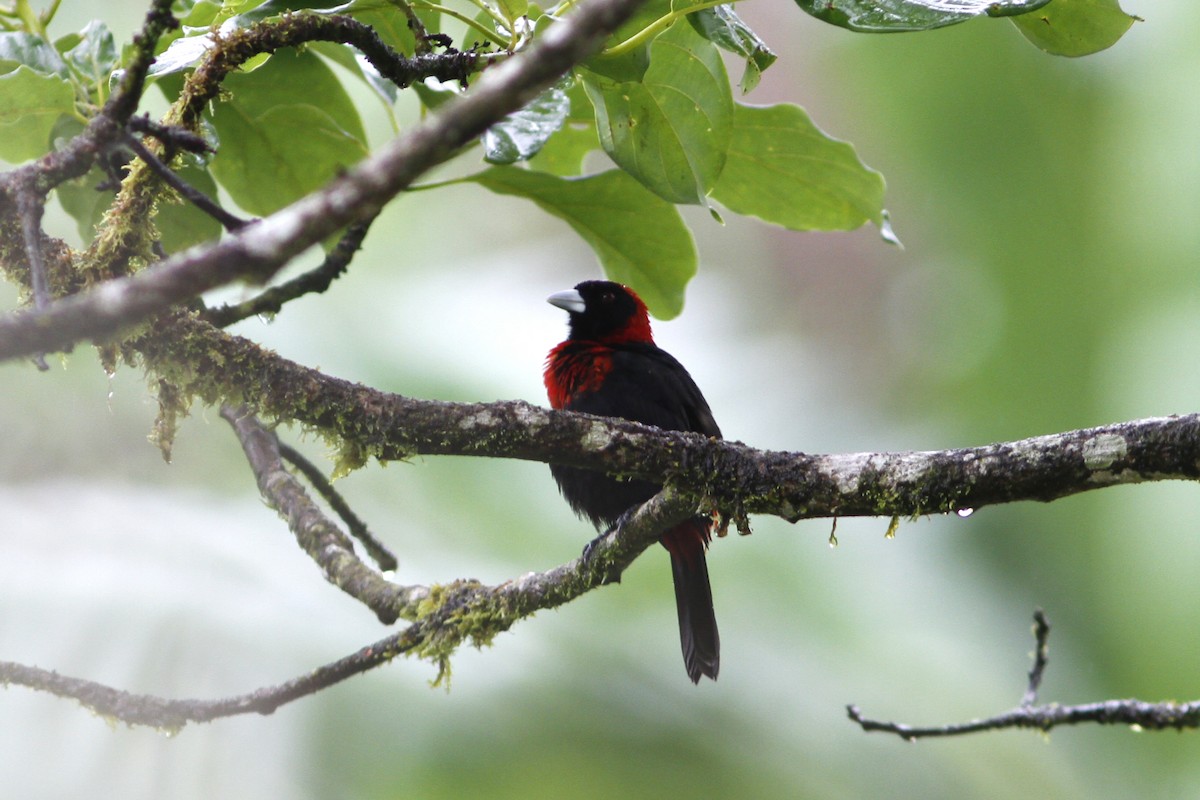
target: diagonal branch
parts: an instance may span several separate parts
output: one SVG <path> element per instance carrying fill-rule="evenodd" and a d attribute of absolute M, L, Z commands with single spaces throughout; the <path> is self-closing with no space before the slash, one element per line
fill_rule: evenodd
<path fill-rule="evenodd" d="M 372 534 L 367 525 L 354 511 L 319 468 L 294 448 L 278 441 L 279 456 L 307 479 L 312 486 L 325 500 L 347 527 L 349 534 L 358 541 L 380 570 L 385 571 L 392 571 L 398 568 L 398 561 L 388 548 Z"/>
<path fill-rule="evenodd" d="M 294 476 L 283 466 L 278 439 L 245 409 L 226 406 L 221 409 L 221 415 L 234 429 L 242 445 L 264 500 L 285 519 L 301 547 L 321 568 L 327 580 L 371 609 L 384 624 L 390 624 L 401 616 L 415 618 L 417 605 L 429 598 L 429 588 L 422 586 L 401 586 L 391 583 L 361 561 L 349 539 L 314 503 Z"/>
<path fill-rule="evenodd" d="M 0 322 L 0 359 L 60 350 L 80 341 L 106 339 L 198 294 L 241 278 L 266 281 L 294 257 L 349 224 L 368 218 L 427 170 L 447 159 L 497 120 L 525 105 L 566 71 L 596 51 L 606 39 L 644 0 L 587 0 L 545 33 L 531 48 L 489 69 L 471 91 L 444 106 L 406 133 L 329 183 L 326 187 L 204 249 L 188 251 L 130 277 L 108 281 L 93 290 L 60 300 L 43 309 L 22 312 Z"/>

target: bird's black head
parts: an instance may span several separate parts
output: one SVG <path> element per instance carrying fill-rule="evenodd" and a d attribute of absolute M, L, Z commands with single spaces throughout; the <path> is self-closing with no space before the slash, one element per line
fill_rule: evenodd
<path fill-rule="evenodd" d="M 653 342 L 646 306 L 632 290 L 618 283 L 607 281 L 586 281 L 576 285 L 574 289 L 556 293 L 547 298 L 547 302 L 569 312 L 570 339 L 608 342 Z"/>

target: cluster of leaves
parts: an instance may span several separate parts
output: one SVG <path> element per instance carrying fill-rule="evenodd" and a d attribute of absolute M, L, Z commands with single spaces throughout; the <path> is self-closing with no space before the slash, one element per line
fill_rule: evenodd
<path fill-rule="evenodd" d="M 683 288 L 696 270 L 697 251 L 676 206 L 692 204 L 756 217 L 793 230 L 847 230 L 873 221 L 889 239 L 882 176 L 865 166 L 851 146 L 828 136 L 796 105 L 756 106 L 736 101 L 721 50 L 745 59 L 739 92 L 750 92 L 776 56 L 727 4 L 706 0 L 649 0 L 604 51 L 486 134 L 480 144 L 483 165 L 465 178 L 493 192 L 523 197 L 568 223 L 593 247 L 608 277 L 636 286 L 657 316 L 672 317 L 682 306 Z M 207 109 L 205 135 L 218 146 L 214 157 L 187 156 L 179 171 L 189 184 L 213 197 L 219 184 L 242 210 L 267 215 L 316 188 L 369 151 L 360 114 L 332 64 L 371 87 L 390 108 L 398 91 L 351 45 L 320 42 L 255 57 L 224 82 L 222 96 Z M 418 56 L 448 45 L 447 30 L 477 51 L 502 58 L 538 36 L 577 0 L 562 0 L 545 10 L 524 0 L 463 0 L 459 9 L 430 0 L 177 0 L 180 29 L 162 41 L 150 78 L 173 100 L 183 87 L 183 79 L 225 33 L 293 13 L 344 14 L 372 27 L 386 44 L 404 56 Z M 0 158 L 13 162 L 36 157 L 78 130 L 104 99 L 122 60 L 109 31 L 99 22 L 52 42 L 46 38 L 45 21 L 28 13 L 27 0 L 18 0 L 8 31 L 0 33 Z M 983 16 L 1008 16 L 1031 41 L 1050 52 L 1075 56 L 1111 45 L 1133 21 L 1110 0 L 795 0 L 811 16 L 851 30 L 874 32 L 924 30 Z M 192 206 L 163 204 L 156 219 L 164 247 L 170 252 L 220 236 L 220 224 Z M 94 190 L 104 177 L 98 170 L 56 189 L 60 203 L 78 222 L 85 241 L 105 211 L 108 198 Z M 414 85 L 422 109 L 433 110 L 461 90 L 450 85 Z M 584 172 L 596 150 L 608 154 L 611 168 Z"/>

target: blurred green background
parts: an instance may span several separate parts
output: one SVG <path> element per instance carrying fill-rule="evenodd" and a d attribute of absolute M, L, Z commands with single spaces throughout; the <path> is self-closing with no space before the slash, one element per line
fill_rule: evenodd
<path fill-rule="evenodd" d="M 757 519 L 753 537 L 717 541 L 709 559 L 724 648 L 720 683 L 692 687 L 680 666 L 667 559 L 652 550 L 616 585 L 522 623 L 487 650 L 459 655 L 450 692 L 429 688 L 430 665 L 401 661 L 275 713 L 190 727 L 175 737 L 106 723 L 69 703 L 14 687 L 0 694 L 0 776 L 6 797 L 305 798 L 614 797 L 785 798 L 1195 797 L 1200 778 L 1196 736 L 1095 728 L 996 734 L 912 745 L 852 726 L 843 707 L 914 724 L 948 723 L 999 712 L 1019 702 L 1029 664 L 1031 611 L 1043 606 L 1055 627 L 1041 700 L 1074 703 L 1134 695 L 1147 700 L 1200 698 L 1197 642 L 1200 497 L 1193 486 L 1124 487 L 1047 505 L 1025 504 L 903 524 L 896 540 L 885 540 L 886 520 L 841 520 L 836 549 L 827 545 L 830 523 Z M 782 1 L 739 4 L 738 10 L 782 54 L 751 102 L 798 101 L 828 133 L 848 140 L 889 180 L 887 203 L 906 250 L 885 246 L 873 230 L 807 236 L 693 212 L 703 262 L 681 319 L 657 325 L 658 341 L 690 367 L 728 437 L 767 448 L 830 452 L 966 446 L 1197 408 L 1200 296 L 1196 281 L 1200 210 L 1200 5 L 1184 0 L 1123 3 L 1144 18 L 1112 50 L 1077 61 L 1041 55 L 1004 20 L 984 20 L 932 33 L 869 37 L 829 28 Z M 169 697 L 217 697 L 280 682 L 386 635 L 370 614 L 325 583 L 260 500 L 233 435 L 212 409 L 186 420 L 169 467 L 145 439 L 156 409 L 137 369 L 107 377 L 84 346 L 43 375 L 27 364 L 0 364 L 0 493 L 7 528 L 0 566 L 0 657 Z M 545 295 L 597 274 L 593 257 L 564 226 L 518 201 L 462 186 L 395 201 L 372 231 L 363 254 L 326 295 L 297 301 L 271 325 L 254 319 L 236 329 L 298 361 L 384 389 L 434 399 L 543 401 L 540 363 L 566 326 Z M 340 489 L 399 555 L 401 582 L 500 581 L 572 559 L 593 532 L 570 514 L 543 465 L 442 458 L 367 468 L 341 481 Z M 67 0 L 58 33 L 103 16 L 123 41 L 139 22 L 145 4 Z M 390 135 L 379 108 L 363 98 L 376 143 Z M 286 430 L 284 435 L 318 458 L 323 445 Z M 60 216 L 51 227 L 71 239 L 74 226 Z"/>

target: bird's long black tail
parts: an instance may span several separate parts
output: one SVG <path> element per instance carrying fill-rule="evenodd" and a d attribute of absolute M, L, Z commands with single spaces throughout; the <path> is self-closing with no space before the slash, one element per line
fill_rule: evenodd
<path fill-rule="evenodd" d="M 679 623 L 682 652 L 686 670 L 693 683 L 698 683 L 702 675 L 716 680 L 719 669 L 719 636 L 713 607 L 711 591 L 704 550 L 710 537 L 710 521 L 705 518 L 697 518 L 668 531 L 662 538 L 662 544 L 670 551 Z"/>

